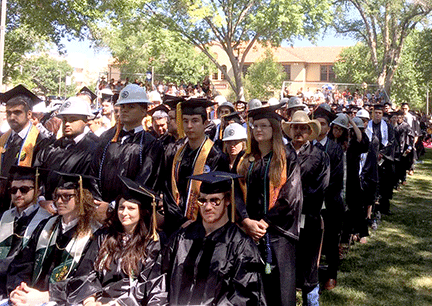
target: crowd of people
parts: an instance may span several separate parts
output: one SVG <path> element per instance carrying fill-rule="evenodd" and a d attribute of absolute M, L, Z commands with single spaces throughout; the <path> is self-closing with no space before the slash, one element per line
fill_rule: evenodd
<path fill-rule="evenodd" d="M 406 183 L 406 174 L 411 174 L 421 149 L 421 124 L 405 102 L 396 111 L 381 103 L 348 104 L 331 103 L 309 104 L 303 95 L 265 101 L 258 100 L 229 102 L 222 96 L 196 96 L 168 86 L 157 94 L 137 84 L 128 84 L 116 89 L 107 83 L 99 88 L 97 95 L 85 87 L 56 108 L 47 109 L 45 102 L 21 85 L 0 95 L 0 101 L 6 105 L 8 129 L 0 138 L 0 280 L 0 295 L 6 305 L 270 305 L 296 305 L 296 289 L 301 290 L 303 305 L 318 305 L 321 290 L 331 290 L 337 286 L 338 267 L 353 242 L 366 243 L 370 228 L 376 229 L 382 216 L 389 215 L 393 191 Z"/>

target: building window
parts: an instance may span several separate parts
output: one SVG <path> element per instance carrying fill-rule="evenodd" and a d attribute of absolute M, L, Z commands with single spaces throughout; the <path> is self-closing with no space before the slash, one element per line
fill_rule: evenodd
<path fill-rule="evenodd" d="M 331 65 L 321 65 L 320 68 L 320 81 L 328 82 L 332 82 L 335 81 L 335 74 L 333 70 L 333 66 Z"/>
<path fill-rule="evenodd" d="M 212 74 L 212 80 L 218 80 L 219 76 L 219 70 L 216 71 L 216 72 Z"/>
<path fill-rule="evenodd" d="M 247 72 L 247 71 L 250 66 L 249 64 L 244 64 L 242 70 L 243 76 L 245 76 Z"/>
<path fill-rule="evenodd" d="M 286 79 L 287 81 L 291 80 L 291 65 L 283 65 L 283 68 L 286 75 Z"/>
<path fill-rule="evenodd" d="M 223 70 L 222 68 L 221 73 L 221 80 L 225 80 L 226 79 L 227 67 L 226 65 L 222 65 Z"/>

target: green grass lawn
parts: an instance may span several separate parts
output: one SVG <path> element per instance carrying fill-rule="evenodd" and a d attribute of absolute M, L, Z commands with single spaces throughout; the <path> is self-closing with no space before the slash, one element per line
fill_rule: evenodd
<path fill-rule="evenodd" d="M 432 305 L 432 170 L 432 150 L 427 150 L 426 155 L 422 159 L 425 163 L 416 165 L 415 175 L 408 177 L 406 186 L 395 192 L 391 207 L 393 215 L 385 217 L 376 232 L 371 231 L 368 243 L 363 245 L 356 243 L 350 250 L 347 257 L 341 264 L 338 276 L 338 285 L 333 291 L 324 291 L 321 296 L 321 305 L 329 306 L 340 305 L 393 305 Z"/>

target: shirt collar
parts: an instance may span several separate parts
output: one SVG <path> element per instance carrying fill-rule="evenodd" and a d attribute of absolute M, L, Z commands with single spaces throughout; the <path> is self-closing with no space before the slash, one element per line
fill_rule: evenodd
<path fill-rule="evenodd" d="M 67 224 L 66 225 L 63 221 L 63 217 L 61 220 L 62 229 L 62 233 L 65 233 L 71 229 L 76 225 L 77 225 L 79 219 L 77 218 L 76 218 Z"/>
<path fill-rule="evenodd" d="M 32 204 L 23 211 L 19 214 L 17 209 L 15 206 L 12 210 L 12 213 L 13 217 L 21 218 L 22 217 L 27 216 L 33 213 L 39 206 L 38 204 Z"/>
<path fill-rule="evenodd" d="M 84 138 L 86 134 L 91 130 L 89 129 L 84 129 L 84 132 L 77 136 L 73 139 L 76 144 Z"/>
<path fill-rule="evenodd" d="M 19 135 L 21 139 L 25 139 L 25 136 L 26 138 L 28 132 L 31 127 L 31 123 L 29 122 L 28 122 L 26 127 L 25 127 L 18 133 L 16 133 L 13 129 L 11 135 L 12 136 L 16 134 L 18 134 Z"/>
<path fill-rule="evenodd" d="M 142 125 L 139 126 L 134 128 L 134 133 L 137 133 L 143 131 L 144 129 Z M 123 130 L 127 132 L 130 132 L 128 131 L 127 131 L 123 126 Z"/>

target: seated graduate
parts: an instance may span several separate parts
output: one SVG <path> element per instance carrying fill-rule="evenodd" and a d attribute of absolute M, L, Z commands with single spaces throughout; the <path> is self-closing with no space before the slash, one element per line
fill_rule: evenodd
<path fill-rule="evenodd" d="M 21 166 L 12 166 L 10 172 L 10 185 L 8 189 L 13 207 L 2 214 L 0 222 L 0 279 L 5 280 L 9 265 L 16 255 L 19 252 L 26 246 L 33 232 L 39 224 L 41 222 L 52 215 L 43 208 L 39 206 L 38 199 L 40 193 L 38 180 L 40 169 Z M 3 280 L 0 284 L 0 297 L 6 297 L 6 284 Z"/>
<path fill-rule="evenodd" d="M 160 274 L 160 255 L 161 245 L 158 233 L 156 231 L 156 197 L 153 192 L 139 185 L 128 178 L 119 176 L 124 186 L 121 195 L 117 198 L 115 210 L 107 224 L 106 228 L 93 242 L 84 260 L 93 263 L 94 269 L 83 279 L 79 279 L 71 282 L 71 290 L 67 301 L 67 305 L 75 305 L 81 303 L 86 306 L 97 305 L 165 305 L 167 296 L 164 276 Z"/>
<path fill-rule="evenodd" d="M 261 259 L 256 244 L 234 223 L 235 213 L 235 203 L 233 199 L 234 179 L 241 176 L 230 173 L 216 171 L 208 173 L 189 177 L 191 179 L 202 181 L 198 200 L 199 210 L 199 217 L 195 222 L 186 227 L 179 230 L 173 237 L 164 253 L 163 264 L 163 272 L 167 272 L 167 282 L 169 305 L 266 305 L 260 272 L 264 270 L 264 265 Z M 231 203 L 231 210 L 232 222 L 229 221 L 228 211 Z"/>
<path fill-rule="evenodd" d="M 53 199 L 58 211 L 58 216 L 54 216 L 41 223 L 36 229 L 25 248 L 16 255 L 9 268 L 6 283 L 8 292 L 10 292 L 10 302 L 14 305 L 37 305 L 51 301 L 51 292 L 53 287 L 60 291 L 59 287 L 66 288 L 69 279 L 74 276 L 80 261 L 84 257 L 94 233 L 100 225 L 94 221 L 93 216 L 95 209 L 91 192 L 83 188 L 83 184 L 88 184 L 91 179 L 80 175 L 60 173 L 59 186 L 55 189 Z"/>

